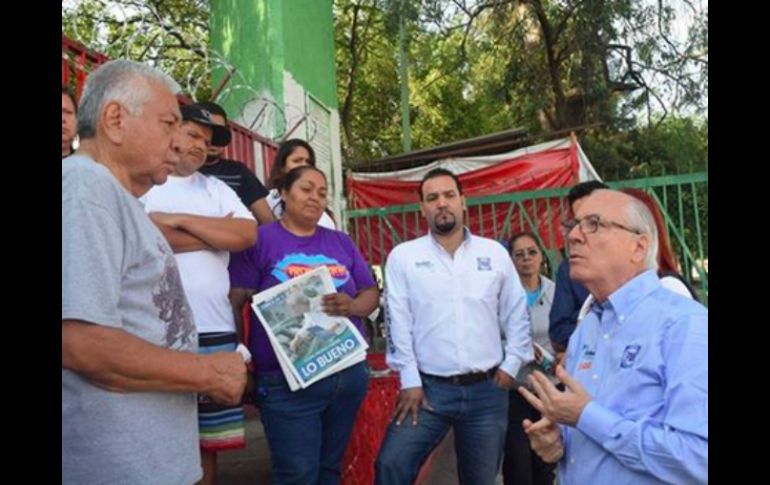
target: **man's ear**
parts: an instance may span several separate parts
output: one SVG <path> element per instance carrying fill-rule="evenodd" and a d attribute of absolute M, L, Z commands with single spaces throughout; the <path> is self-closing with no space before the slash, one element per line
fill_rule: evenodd
<path fill-rule="evenodd" d="M 650 239 L 648 234 L 642 234 L 633 238 L 633 246 L 631 260 L 635 263 L 641 263 L 643 264 L 647 256 L 650 244 Z"/>
<path fill-rule="evenodd" d="M 98 125 L 97 130 L 100 128 L 108 139 L 116 145 L 120 145 L 124 142 L 126 117 L 128 114 L 124 107 L 116 101 L 111 101 L 104 106 L 98 118 Z"/>

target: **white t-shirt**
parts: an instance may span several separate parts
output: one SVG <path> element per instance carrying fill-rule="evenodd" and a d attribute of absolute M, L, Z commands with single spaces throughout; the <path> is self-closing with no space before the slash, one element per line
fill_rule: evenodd
<path fill-rule="evenodd" d="M 283 209 L 280 203 L 281 199 L 277 189 L 271 189 L 268 195 L 265 199 L 273 214 L 277 219 L 281 217 Z M 336 230 L 336 226 L 333 220 L 325 210 L 318 222 L 318 225 L 332 230 Z"/>
<path fill-rule="evenodd" d="M 201 250 L 175 254 L 183 286 L 191 307 L 197 328 L 199 333 L 217 332 L 235 332 L 235 325 L 232 307 L 228 297 L 230 286 L 228 267 L 230 252 L 217 250 Z M 232 212 L 234 217 L 254 220 L 252 213 L 244 206 L 234 191 L 222 181 L 212 176 L 205 176 L 197 172 L 188 177 L 169 176 L 165 184 L 153 187 L 142 199 L 146 212 L 160 212 L 185 213 L 211 217 L 223 217 Z"/>

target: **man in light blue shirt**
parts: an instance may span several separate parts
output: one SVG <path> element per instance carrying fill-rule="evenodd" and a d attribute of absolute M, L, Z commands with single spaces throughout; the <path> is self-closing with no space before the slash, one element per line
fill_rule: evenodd
<path fill-rule="evenodd" d="M 455 175 L 443 169 L 434 169 L 426 174 L 420 186 L 421 211 L 431 229 L 428 235 L 399 245 L 389 255 L 386 270 L 386 321 L 388 325 L 388 365 L 400 373 L 401 390 L 392 422 L 380 450 L 376 466 L 376 483 L 380 485 L 400 485 L 414 482 L 421 465 L 450 429 L 454 429 L 459 478 L 462 484 L 492 485 L 500 467 L 507 420 L 508 392 L 521 365 L 534 359 L 525 293 L 505 248 L 496 241 L 472 235 L 462 224 L 464 204 L 461 185 Z M 503 332 L 506 336 L 505 349 L 501 337 Z"/>
<path fill-rule="evenodd" d="M 537 423 L 523 422 L 533 448 L 546 462 L 560 461 L 560 476 L 562 485 L 609 484 L 708 483 L 708 312 L 701 304 L 663 288 L 657 276 L 657 234 L 653 218 L 644 205 L 627 195 L 612 190 L 597 190 L 576 207 L 575 218 L 565 222 L 569 246 L 571 278 L 584 284 L 596 301 L 569 341 L 565 368 L 558 367 L 557 375 L 569 389 L 561 393 L 539 372 L 531 378 L 537 397 L 523 388 L 519 390 L 544 415 Z"/>

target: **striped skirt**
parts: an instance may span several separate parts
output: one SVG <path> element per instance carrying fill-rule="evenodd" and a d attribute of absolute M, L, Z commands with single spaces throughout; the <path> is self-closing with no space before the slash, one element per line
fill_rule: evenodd
<path fill-rule="evenodd" d="M 245 447 L 244 413 L 242 405 L 229 406 L 216 403 L 204 395 L 200 395 L 198 404 L 199 418 L 200 448 L 205 451 L 214 452 L 231 449 L 240 449 Z M 225 351 L 234 351 L 237 345 L 237 338 L 235 333 L 204 333 L 199 335 L 199 354 L 206 354 Z"/>

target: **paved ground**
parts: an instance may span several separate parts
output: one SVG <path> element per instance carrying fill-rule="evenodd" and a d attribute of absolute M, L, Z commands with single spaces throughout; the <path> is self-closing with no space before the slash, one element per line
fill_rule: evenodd
<path fill-rule="evenodd" d="M 258 412 L 253 406 L 246 406 L 246 431 L 247 445 L 246 449 L 221 453 L 219 461 L 218 485 L 261 485 L 270 483 L 271 470 L 269 451 L 263 428 L 259 419 Z M 452 433 L 450 432 L 445 440 L 440 444 L 429 475 L 425 485 L 458 485 Z M 497 483 L 502 484 L 500 476 Z"/>

